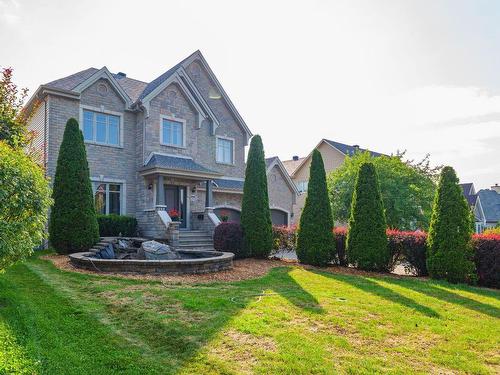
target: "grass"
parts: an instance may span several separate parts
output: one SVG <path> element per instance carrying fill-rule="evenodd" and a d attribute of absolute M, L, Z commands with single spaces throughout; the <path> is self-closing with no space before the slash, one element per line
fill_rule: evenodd
<path fill-rule="evenodd" d="M 500 292 L 460 285 L 454 286 L 443 282 L 334 274 L 291 267 L 276 268 L 263 278 L 238 282 L 196 285 L 172 285 L 66 272 L 56 269 L 50 262 L 34 258 L 0 273 L 0 374 L 160 374 L 173 373 L 188 374 L 277 373 L 281 374 L 376 373 L 458 373 L 491 374 L 500 372 Z"/>

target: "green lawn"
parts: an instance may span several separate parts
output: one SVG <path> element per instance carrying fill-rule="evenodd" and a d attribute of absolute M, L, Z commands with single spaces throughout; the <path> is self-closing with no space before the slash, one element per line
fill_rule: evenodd
<path fill-rule="evenodd" d="M 32 259 L 0 274 L 0 374 L 20 373 L 65 374 L 157 374 L 176 373 L 189 374 L 276 373 L 280 374 L 341 373 L 500 373 L 500 292 L 485 289 L 412 279 L 398 279 L 387 277 L 365 277 L 309 271 L 294 267 L 275 268 L 263 278 L 238 282 L 196 285 L 174 285 L 64 272 L 57 269 L 48 261 Z"/>

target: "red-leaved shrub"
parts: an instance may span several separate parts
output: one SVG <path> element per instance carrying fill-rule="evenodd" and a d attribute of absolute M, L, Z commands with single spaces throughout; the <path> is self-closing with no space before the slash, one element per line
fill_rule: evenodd
<path fill-rule="evenodd" d="M 478 284 L 484 286 L 498 288 L 500 288 L 500 234 L 480 234 L 478 235 L 474 235 L 472 240 L 474 251 L 474 261 L 476 266 L 476 270 L 478 278 Z"/>
<path fill-rule="evenodd" d="M 243 258 L 247 257 L 243 249 L 243 234 L 242 229 L 240 224 L 235 222 L 222 222 L 215 228 L 214 235 L 214 248 L 219 251 L 230 252 L 234 253 L 236 258 Z"/>
<path fill-rule="evenodd" d="M 333 230 L 334 235 L 335 245 L 336 256 L 333 257 L 335 263 L 343 266 L 347 266 L 346 249 L 347 227 L 335 227 Z"/>
<path fill-rule="evenodd" d="M 297 230 L 296 226 L 281 226 L 273 225 L 272 229 L 273 237 L 273 250 L 276 251 L 282 250 L 283 251 L 295 251 L 296 249 Z"/>
<path fill-rule="evenodd" d="M 404 267 L 407 272 L 420 276 L 424 276 L 428 274 L 426 263 L 426 253 L 427 247 L 426 245 L 427 233 L 420 231 L 401 231 L 393 229 L 387 229 L 388 243 L 392 256 L 391 264 L 389 269 L 394 269 L 397 262 L 403 262 Z"/>

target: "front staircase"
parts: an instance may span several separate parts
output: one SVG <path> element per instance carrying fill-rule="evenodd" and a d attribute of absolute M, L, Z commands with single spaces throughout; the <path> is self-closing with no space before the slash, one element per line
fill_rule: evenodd
<path fill-rule="evenodd" d="M 197 230 L 183 231 L 181 230 L 179 233 L 179 250 L 193 250 L 214 251 L 214 246 L 212 237 L 208 231 Z"/>

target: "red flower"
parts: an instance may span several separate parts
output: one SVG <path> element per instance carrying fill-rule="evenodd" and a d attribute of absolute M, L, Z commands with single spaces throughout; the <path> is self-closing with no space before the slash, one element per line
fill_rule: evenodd
<path fill-rule="evenodd" d="M 168 215 L 172 218 L 178 218 L 180 216 L 178 211 L 175 209 L 171 209 L 168 211 Z"/>

